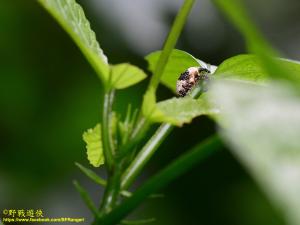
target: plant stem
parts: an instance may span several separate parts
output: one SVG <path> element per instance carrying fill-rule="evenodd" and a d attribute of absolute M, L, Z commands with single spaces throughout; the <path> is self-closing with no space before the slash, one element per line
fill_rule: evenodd
<path fill-rule="evenodd" d="M 114 152 L 113 148 L 111 131 L 110 126 L 111 116 L 112 106 L 114 98 L 114 90 L 110 90 L 105 92 L 104 97 L 103 107 L 102 116 L 102 135 L 103 151 L 105 159 L 105 165 L 107 166 L 107 170 L 111 172 L 114 163 L 114 159 L 113 156 Z"/>
<path fill-rule="evenodd" d="M 102 125 L 102 136 L 103 140 L 104 154 L 108 170 L 109 177 L 107 186 L 101 206 L 101 212 L 107 213 L 115 206 L 120 190 L 120 185 L 121 167 L 118 162 L 114 164 L 114 160 L 122 162 L 124 155 L 142 138 L 148 127 L 147 121 L 141 121 L 141 126 L 137 126 L 132 135 L 130 144 L 116 158 L 111 140 L 110 129 L 110 115 L 113 96 L 113 91 L 109 91 L 105 95 Z M 176 17 L 173 25 L 164 45 L 163 51 L 159 59 L 155 72 L 151 79 L 149 86 L 156 90 L 170 54 L 174 47 L 185 23 L 188 15 L 195 1 L 196 0 L 185 0 L 184 3 Z M 125 171 L 125 182 L 122 182 L 122 186 L 129 186 L 130 184 L 161 143 L 170 132 L 172 130 L 173 126 L 169 124 L 163 124 L 154 135 L 147 143 L 133 163 L 131 165 L 135 168 L 128 168 L 127 173 Z"/>
<path fill-rule="evenodd" d="M 186 21 L 190 11 L 195 1 L 196 0 L 185 0 L 184 3 L 178 13 L 166 40 L 163 48 L 162 53 L 159 58 L 156 68 L 152 77 L 151 78 L 150 82 L 149 87 L 153 87 L 155 91 L 156 90 L 158 86 L 161 77 L 165 68 L 165 66 L 169 58 L 170 54 L 175 46 L 181 32 Z"/>
<path fill-rule="evenodd" d="M 100 208 L 100 216 L 102 216 L 108 213 L 116 206 L 117 202 L 120 192 L 120 181 L 122 169 L 122 163 L 116 163 L 114 166 L 113 171 L 112 169 L 111 174 L 108 179 L 107 184 L 103 198 Z"/>
<path fill-rule="evenodd" d="M 199 161 L 204 159 L 222 146 L 222 143 L 220 139 L 216 134 L 196 146 L 191 150 L 181 156 L 166 167 L 157 174 L 144 183 L 141 187 L 137 189 L 133 196 L 127 199 L 120 205 L 115 208 L 112 212 L 98 220 L 97 219 L 95 224 L 102 225 L 110 225 L 118 223 L 118 222 L 132 211 L 136 207 L 150 194 L 165 186 L 173 180 L 187 171 L 196 165 Z"/>
<path fill-rule="evenodd" d="M 104 98 L 102 117 L 102 135 L 103 151 L 105 159 L 105 164 L 107 168 L 108 178 L 107 184 L 100 208 L 100 216 L 105 214 L 111 211 L 113 207 L 115 207 L 120 191 L 120 178 L 122 169 L 121 166 L 122 165 L 115 162 L 115 154 L 114 147 L 112 141 L 111 126 L 110 128 L 111 122 L 111 118 L 112 106 L 114 98 L 114 90 L 109 89 L 105 91 Z"/>
<path fill-rule="evenodd" d="M 127 189 L 132 183 L 144 166 L 149 160 L 154 153 L 172 130 L 173 126 L 171 124 L 163 123 L 158 129 L 155 133 L 148 141 L 141 150 L 123 174 L 122 176 L 121 187 L 123 189 Z"/>

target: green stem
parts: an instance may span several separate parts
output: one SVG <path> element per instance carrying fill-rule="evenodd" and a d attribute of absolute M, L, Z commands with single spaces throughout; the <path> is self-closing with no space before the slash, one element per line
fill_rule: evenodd
<path fill-rule="evenodd" d="M 108 178 L 107 184 L 100 208 L 100 215 L 103 215 L 111 211 L 116 204 L 120 191 L 120 178 L 122 169 L 121 168 L 121 164 L 115 163 L 115 153 L 112 139 L 111 128 L 111 118 L 112 106 L 114 98 L 114 90 L 109 89 L 105 91 L 104 98 L 102 117 L 102 135 L 103 151 L 105 159 L 105 164 L 107 168 Z"/>
<path fill-rule="evenodd" d="M 195 1 L 196 0 L 185 0 L 185 1 L 178 13 L 166 40 L 163 48 L 162 53 L 159 58 L 156 68 L 150 82 L 149 87 L 153 87 L 155 91 L 156 90 L 158 86 L 161 77 L 165 68 L 165 66 L 169 58 L 170 54 L 174 48 L 181 32 L 186 21 L 190 11 Z"/>
<path fill-rule="evenodd" d="M 103 198 L 101 203 L 100 210 L 100 216 L 102 216 L 108 213 L 116 206 L 120 192 L 120 181 L 122 168 L 121 163 L 116 163 L 114 166 L 113 171 L 112 169 L 111 174 L 108 179 Z"/>
<path fill-rule="evenodd" d="M 102 116 L 102 135 L 103 151 L 105 159 L 105 164 L 107 167 L 108 171 L 112 170 L 113 164 L 114 164 L 114 160 L 113 156 L 114 152 L 112 141 L 111 129 L 110 128 L 111 115 L 112 107 L 114 96 L 114 90 L 110 90 L 105 92 L 104 97 L 103 107 Z"/>
<path fill-rule="evenodd" d="M 123 189 L 127 189 L 132 183 L 144 166 L 155 152 L 168 135 L 172 130 L 173 126 L 170 124 L 163 123 L 158 129 L 155 133 L 148 141 L 132 162 L 130 165 L 123 174 L 122 177 L 121 188 Z"/>
<path fill-rule="evenodd" d="M 141 187 L 137 189 L 133 196 L 127 199 L 120 205 L 115 208 L 112 212 L 98 220 L 97 220 L 95 224 L 108 225 L 116 224 L 123 218 L 127 215 L 143 201 L 147 196 L 165 186 L 173 180 L 186 172 L 190 169 L 194 167 L 200 161 L 204 159 L 220 148 L 222 146 L 222 142 L 218 136 L 214 135 L 214 136 L 209 138 L 181 156 L 166 167 L 157 174 L 144 183 Z"/>

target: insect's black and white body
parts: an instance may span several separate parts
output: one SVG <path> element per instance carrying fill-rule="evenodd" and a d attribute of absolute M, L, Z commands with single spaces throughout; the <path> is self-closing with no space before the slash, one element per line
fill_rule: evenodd
<path fill-rule="evenodd" d="M 200 80 L 208 80 L 210 72 L 208 69 L 200 67 L 191 67 L 181 74 L 177 81 L 176 87 L 176 91 L 177 93 L 180 97 L 184 97 Z"/>

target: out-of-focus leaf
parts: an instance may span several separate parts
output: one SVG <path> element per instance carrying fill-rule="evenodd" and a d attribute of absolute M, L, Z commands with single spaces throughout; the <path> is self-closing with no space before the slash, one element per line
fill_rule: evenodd
<path fill-rule="evenodd" d="M 99 167 L 100 165 L 104 164 L 104 159 L 102 142 L 101 137 L 101 128 L 100 124 L 97 124 L 94 128 L 90 129 L 83 133 L 83 140 L 86 142 L 87 146 L 86 145 L 87 151 L 87 156 L 90 163 L 92 165 L 95 167 Z"/>
<path fill-rule="evenodd" d="M 255 55 L 249 55 L 245 54 L 243 55 L 238 55 L 230 58 L 221 63 L 214 74 L 215 79 L 224 79 L 222 78 L 229 79 L 240 80 L 258 83 L 264 82 L 268 80 L 269 76 L 267 72 L 261 62 L 260 58 Z M 274 59 L 277 63 L 285 67 L 288 71 L 292 71 L 299 74 L 299 81 L 300 79 L 300 64 L 299 62 L 286 59 L 276 58 L 278 59 Z"/>
<path fill-rule="evenodd" d="M 279 54 L 266 40 L 262 34 L 252 21 L 252 20 L 248 14 L 246 8 L 243 4 L 242 0 L 213 0 L 216 4 L 221 10 L 243 35 L 246 41 L 247 46 L 250 52 L 256 54 L 261 62 L 261 67 L 265 69 L 266 73 L 271 77 L 277 79 L 290 81 L 291 84 L 299 88 L 300 84 L 299 74 L 297 71 L 291 70 L 286 65 L 279 62 L 276 58 L 278 58 Z"/>
<path fill-rule="evenodd" d="M 276 51 L 272 48 L 262 35 L 256 26 L 252 21 L 244 5 L 242 0 L 229 0 L 225 1 L 219 0 L 213 0 L 220 9 L 237 28 L 243 35 L 247 41 L 247 45 L 250 51 L 257 54 L 262 55 L 276 56 L 277 55 Z"/>
<path fill-rule="evenodd" d="M 68 33 L 78 46 L 87 59 L 93 67 L 103 82 L 108 81 L 109 75 L 109 67 L 107 59 L 99 45 L 96 39 L 96 35 L 91 28 L 89 22 L 86 18 L 83 10 L 81 6 L 77 4 L 75 0 L 38 0 L 41 4 L 58 22 Z"/>
<path fill-rule="evenodd" d="M 299 193 L 300 187 L 300 99 L 290 85 L 276 83 L 269 86 L 260 86 L 252 84 L 234 81 L 218 81 L 210 88 L 210 99 L 220 107 L 222 116 L 220 122 L 222 128 L 220 132 L 238 158 L 246 166 L 268 195 L 283 211 L 290 225 L 300 225 L 300 197 Z"/>
<path fill-rule="evenodd" d="M 131 65 L 127 63 L 125 63 L 121 64 L 115 65 L 111 67 L 111 75 L 112 75 L 110 83 L 113 88 L 118 89 L 123 89 L 133 85 L 141 81 L 146 78 L 146 75 L 142 70 L 135 66 Z"/>
<path fill-rule="evenodd" d="M 168 87 L 169 88 L 174 92 L 176 92 L 176 83 L 181 73 L 182 73 L 188 68 L 194 66 L 200 66 L 200 65 L 196 58 L 184 51 L 176 49 L 174 49 L 170 55 L 169 59 L 167 63 L 161 78 L 161 83 Z M 160 56 L 162 51 L 156 51 L 146 56 L 145 58 L 148 62 L 149 66 L 149 70 L 153 73 L 156 67 L 156 65 Z"/>

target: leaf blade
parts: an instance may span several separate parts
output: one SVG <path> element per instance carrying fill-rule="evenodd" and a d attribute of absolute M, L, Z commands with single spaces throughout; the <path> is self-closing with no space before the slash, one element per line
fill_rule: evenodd
<path fill-rule="evenodd" d="M 259 57 L 257 55 L 247 54 L 242 54 L 227 59 L 220 64 L 214 74 L 214 78 L 219 79 L 227 79 L 240 80 L 252 82 L 257 83 L 264 83 L 270 81 L 270 77 L 263 64 Z M 280 58 L 274 58 L 274 61 L 279 65 L 283 67 L 288 71 L 292 71 L 295 73 L 299 74 L 298 78 L 300 82 L 300 63 L 296 61 Z"/>
<path fill-rule="evenodd" d="M 102 81 L 105 83 L 107 82 L 109 74 L 109 67 L 108 63 L 107 58 L 104 54 L 99 44 L 96 39 L 96 36 L 93 30 L 91 29 L 89 21 L 86 18 L 83 10 L 81 6 L 74 0 L 37 0 L 56 20 L 64 29 L 70 36 L 80 49 L 89 62 L 95 70 Z"/>
<path fill-rule="evenodd" d="M 87 157 L 91 165 L 95 166 L 93 167 L 98 167 L 103 164 L 104 164 L 104 159 L 102 142 L 101 135 L 101 126 L 102 125 L 98 124 L 93 128 L 89 129 L 85 132 L 83 134 L 83 139 L 87 145 L 86 147 L 87 149 Z"/>
<path fill-rule="evenodd" d="M 157 105 L 158 108 L 165 116 L 162 121 L 157 120 L 159 121 L 157 122 L 168 122 L 172 124 L 177 126 L 181 126 L 186 123 L 189 123 L 195 118 L 202 115 L 213 115 L 218 114 L 219 110 L 208 103 L 208 102 L 203 96 L 198 99 L 194 99 L 188 96 L 184 98 L 174 98 L 159 102 Z"/>
<path fill-rule="evenodd" d="M 111 76 L 112 74 L 111 81 L 111 86 L 116 89 L 123 89 L 128 87 L 134 85 L 143 80 L 147 77 L 145 73 L 139 68 L 130 64 L 126 63 L 125 63 L 120 64 L 111 66 Z"/>

